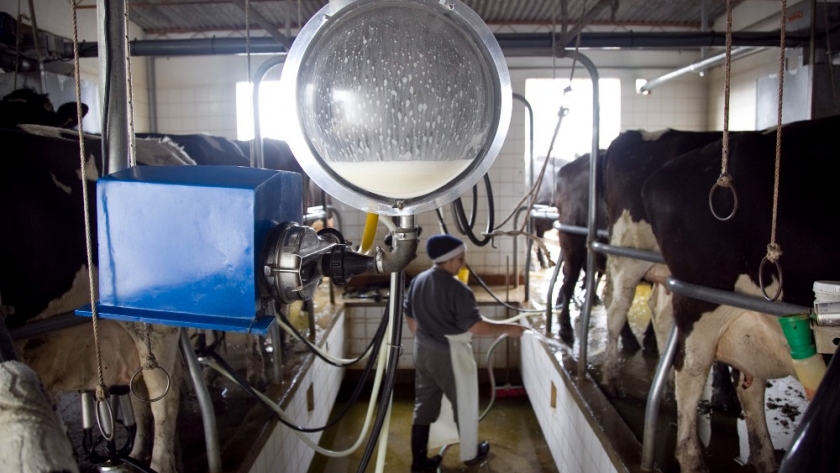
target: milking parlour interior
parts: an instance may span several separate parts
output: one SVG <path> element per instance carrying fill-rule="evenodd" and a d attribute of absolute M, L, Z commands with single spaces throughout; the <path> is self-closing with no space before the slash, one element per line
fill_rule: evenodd
<path fill-rule="evenodd" d="M 833 135 L 840 125 L 840 3 L 826 0 L 485 0 L 0 0 L 0 133 L 9 148 L 0 161 L 0 385 L 0 425 L 10 434 L 0 449 L 1 471 L 210 473 L 471 472 L 837 472 L 840 468 L 839 363 L 831 360 L 840 342 L 840 251 L 836 249 L 834 177 L 840 170 Z"/>

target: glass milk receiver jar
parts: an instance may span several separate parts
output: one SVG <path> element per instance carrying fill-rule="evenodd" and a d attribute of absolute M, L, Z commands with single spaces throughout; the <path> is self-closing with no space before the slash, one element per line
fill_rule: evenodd
<path fill-rule="evenodd" d="M 357 0 L 325 6 L 306 24 L 294 42 L 284 67 L 281 84 L 284 103 L 293 104 L 289 145 L 306 173 L 327 192 L 355 208 L 384 215 L 412 215 L 439 207 L 455 199 L 485 174 L 500 150 L 509 124 L 511 109 L 510 79 L 500 47 L 480 17 L 458 0 Z"/>

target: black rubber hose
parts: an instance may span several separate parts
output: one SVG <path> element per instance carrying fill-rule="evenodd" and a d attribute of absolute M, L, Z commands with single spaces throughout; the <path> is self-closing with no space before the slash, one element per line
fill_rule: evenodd
<path fill-rule="evenodd" d="M 401 349 L 402 317 L 402 302 L 404 279 L 404 271 L 399 271 L 396 286 L 390 300 L 397 302 L 393 304 L 396 309 L 392 315 L 393 325 L 390 347 L 392 351 L 387 369 L 387 374 L 381 397 L 376 419 L 363 456 L 356 473 L 364 473 L 377 442 L 388 411 L 387 407 L 391 401 Z"/>
<path fill-rule="evenodd" d="M 452 202 L 456 223 L 460 232 L 466 236 L 474 244 L 481 247 L 486 245 L 491 242 L 493 238 L 485 236 L 480 241 L 474 233 L 473 228 L 474 227 L 470 226 L 461 199 L 459 198 Z M 495 215 L 494 200 L 492 190 L 492 185 L 488 174 L 484 174 L 484 181 L 487 193 L 488 211 L 487 234 L 493 231 L 495 220 Z"/>
<path fill-rule="evenodd" d="M 298 339 L 306 345 L 308 349 L 312 352 L 319 358 L 329 365 L 341 368 L 348 367 L 362 360 L 374 345 L 374 338 L 362 354 L 352 361 L 345 363 L 338 363 L 331 360 L 326 357 L 305 337 L 298 331 L 285 315 L 279 313 L 282 320 L 292 331 Z M 377 331 L 378 334 L 380 329 L 384 331 L 385 322 L 380 322 L 380 327 Z"/>
<path fill-rule="evenodd" d="M 140 463 L 139 461 L 129 456 L 125 455 L 122 455 L 117 458 L 124 463 L 137 470 L 144 473 L 157 473 L 157 471 Z"/>
<path fill-rule="evenodd" d="M 341 411 L 331 420 L 321 427 L 309 428 L 295 425 L 282 418 L 274 409 L 274 407 L 267 404 L 253 389 L 250 385 L 239 376 L 236 372 L 221 356 L 214 352 L 207 353 L 208 355 L 215 359 L 219 364 L 249 396 L 268 409 L 270 413 L 278 419 L 283 424 L 291 429 L 306 433 L 320 432 L 333 426 L 342 419 L 349 409 L 357 400 L 375 362 L 375 360 L 379 352 L 387 323 L 387 317 L 383 316 L 382 320 L 372 342 L 373 347 L 373 352 L 365 367 L 362 377 L 355 388 L 349 400 Z"/>

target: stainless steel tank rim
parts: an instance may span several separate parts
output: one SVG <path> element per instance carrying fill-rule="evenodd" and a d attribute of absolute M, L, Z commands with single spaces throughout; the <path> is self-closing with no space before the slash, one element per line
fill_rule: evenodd
<path fill-rule="evenodd" d="M 288 55 L 281 80 L 281 96 L 284 103 L 296 104 L 289 108 L 291 132 L 287 140 L 301 166 L 314 181 L 336 198 L 357 209 L 389 216 L 412 215 L 431 210 L 449 203 L 475 184 L 490 168 L 502 147 L 509 125 L 512 106 L 510 78 L 502 52 L 492 33 L 478 15 L 458 0 L 355 0 L 332 14 L 329 3 L 318 11 L 299 33 Z M 493 140 L 485 143 L 478 156 L 467 169 L 436 191 L 421 196 L 404 199 L 399 199 L 377 195 L 354 186 L 341 177 L 317 156 L 305 134 L 297 105 L 298 76 L 303 62 L 333 24 L 361 13 L 368 9 L 384 6 L 404 5 L 431 10 L 438 10 L 464 29 L 467 36 L 485 58 L 486 66 L 493 68 L 491 77 L 495 82 L 494 126 L 488 134 Z"/>

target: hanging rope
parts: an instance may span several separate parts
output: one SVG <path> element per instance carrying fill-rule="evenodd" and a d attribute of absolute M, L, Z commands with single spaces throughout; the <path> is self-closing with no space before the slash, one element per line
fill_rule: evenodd
<path fill-rule="evenodd" d="M 108 390 L 104 380 L 98 329 L 98 312 L 96 304 L 96 297 L 95 278 L 93 270 L 91 229 L 87 185 L 84 136 L 82 121 L 81 88 L 78 35 L 77 6 L 83 0 L 76 0 L 73 4 L 72 12 L 73 32 L 75 87 L 79 146 L 83 204 L 84 210 L 86 251 L 89 283 L 92 323 L 97 367 L 98 381 L 95 390 L 95 395 L 97 403 L 96 417 L 101 433 L 106 440 L 112 440 L 114 434 L 113 415 L 108 416 L 109 425 L 102 425 L 100 407 L 107 406 L 108 411 L 112 414 L 107 398 Z"/>
<path fill-rule="evenodd" d="M 731 68 L 732 30 L 732 0 L 727 0 L 726 23 L 725 71 L 724 86 L 724 106 L 722 150 L 721 173 L 709 193 L 709 208 L 714 217 L 721 221 L 727 221 L 734 217 L 738 207 L 738 197 L 734 186 L 731 181 L 731 176 L 728 172 L 729 146 L 729 123 Z M 731 213 L 724 217 L 718 214 L 715 209 L 713 203 L 713 196 L 715 191 L 718 187 L 731 189 L 734 201 L 733 207 Z"/>
<path fill-rule="evenodd" d="M 779 188 L 780 174 L 781 148 L 784 82 L 785 62 L 786 12 L 786 0 L 782 0 L 780 35 L 780 45 L 778 99 L 776 137 L 773 194 L 772 218 L 770 242 L 767 246 L 766 256 L 762 259 L 759 269 L 759 282 L 763 295 L 767 300 L 774 301 L 780 296 L 782 288 L 782 270 L 778 261 L 783 253 L 776 240 Z M 772 297 L 768 296 L 763 278 L 763 269 L 766 262 L 770 262 L 775 266 L 778 273 L 778 288 Z"/>

